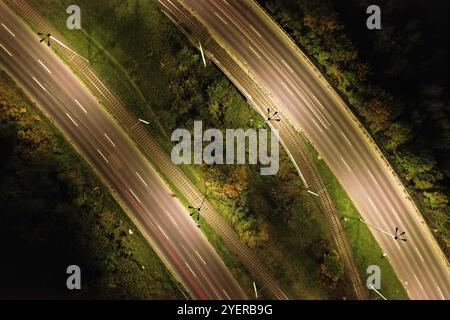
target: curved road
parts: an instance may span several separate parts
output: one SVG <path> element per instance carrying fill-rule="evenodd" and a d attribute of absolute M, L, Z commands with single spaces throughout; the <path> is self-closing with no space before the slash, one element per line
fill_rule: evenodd
<path fill-rule="evenodd" d="M 412 299 L 450 299 L 450 274 L 448 264 L 427 226 L 400 184 L 369 139 L 339 100 L 334 96 L 284 33 L 250 0 L 231 1 L 219 0 L 202 1 L 194 0 L 173 1 L 191 8 L 217 40 L 249 69 L 253 76 L 269 90 L 285 114 L 295 126 L 309 138 L 350 196 L 366 222 L 389 233 L 385 233 L 372 228 L 372 232 L 387 256 L 401 281 Z M 396 227 L 406 232 L 407 242 L 395 240 L 393 236 Z"/>
<path fill-rule="evenodd" d="M 245 294 L 221 260 L 178 200 L 172 197 L 171 192 L 133 144 L 125 133 L 67 66 L 46 46 L 39 43 L 39 38 L 28 29 L 2 2 L 0 8 L 0 64 L 52 119 L 74 146 L 88 161 L 107 184 L 115 190 L 115 196 L 170 269 L 188 290 L 193 299 L 246 299 Z"/>

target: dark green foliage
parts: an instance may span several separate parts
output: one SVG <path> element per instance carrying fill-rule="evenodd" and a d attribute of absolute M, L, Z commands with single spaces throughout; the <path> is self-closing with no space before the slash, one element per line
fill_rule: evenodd
<path fill-rule="evenodd" d="M 321 265 L 321 273 L 323 277 L 323 280 L 329 287 L 334 288 L 338 285 L 337 284 L 343 275 L 344 273 L 344 268 L 343 264 L 340 260 L 338 253 L 334 250 L 333 250 L 323 255 L 323 262 Z"/>

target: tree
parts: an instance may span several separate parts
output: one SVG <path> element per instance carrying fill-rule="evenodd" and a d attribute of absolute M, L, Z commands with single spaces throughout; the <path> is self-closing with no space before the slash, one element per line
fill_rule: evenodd
<path fill-rule="evenodd" d="M 374 132 L 383 131 L 387 129 L 389 125 L 391 119 L 392 113 L 392 108 L 393 98 L 389 94 L 382 90 L 377 88 L 371 88 L 368 95 L 362 105 L 357 106 L 358 110 L 361 115 L 370 125 Z"/>
<path fill-rule="evenodd" d="M 246 170 L 244 166 L 238 166 L 238 168 L 232 172 L 226 182 L 223 186 L 223 191 L 226 196 L 231 199 L 240 197 L 245 189 L 247 188 L 247 175 Z"/>
<path fill-rule="evenodd" d="M 322 275 L 327 286 L 331 288 L 335 288 L 342 275 L 344 274 L 344 267 L 337 252 L 334 249 L 329 252 L 325 254 L 323 258 L 323 262 L 320 267 Z"/>
<path fill-rule="evenodd" d="M 390 151 L 395 151 L 400 145 L 404 144 L 409 141 L 412 137 L 411 127 L 406 124 L 398 122 L 394 122 L 385 133 L 388 138 L 386 142 L 386 148 Z"/>
<path fill-rule="evenodd" d="M 321 261 L 322 261 L 325 255 L 330 251 L 330 247 L 329 242 L 328 240 L 324 238 L 320 238 L 319 240 L 315 241 L 311 247 L 312 253 L 316 260 Z"/>
<path fill-rule="evenodd" d="M 445 207 L 448 203 L 448 199 L 446 195 L 440 192 L 424 192 L 423 194 L 425 198 L 425 203 L 430 206 L 433 210 L 439 209 Z"/>
<path fill-rule="evenodd" d="M 397 162 L 404 171 L 405 175 L 405 179 L 409 181 L 413 180 L 413 178 L 419 174 L 430 172 L 433 168 L 436 163 L 436 161 L 430 157 L 425 155 L 416 155 L 409 152 L 402 153 L 397 153 Z"/>

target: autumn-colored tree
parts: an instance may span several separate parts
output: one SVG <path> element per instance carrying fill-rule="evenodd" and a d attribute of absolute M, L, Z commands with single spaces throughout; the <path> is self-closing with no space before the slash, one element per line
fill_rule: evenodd
<path fill-rule="evenodd" d="M 401 145 L 409 141 L 412 137 L 411 127 L 406 124 L 398 122 L 394 122 L 384 134 L 386 135 L 387 139 L 385 146 L 389 151 L 395 151 Z"/>
<path fill-rule="evenodd" d="M 338 254 L 334 249 L 329 252 L 325 254 L 323 258 L 323 262 L 320 267 L 321 269 L 321 273 L 324 279 L 326 285 L 331 288 L 335 288 L 338 282 L 341 278 L 344 273 L 344 268 L 343 264 L 340 259 Z"/>
<path fill-rule="evenodd" d="M 438 209 L 444 207 L 448 204 L 448 197 L 444 194 L 440 192 L 424 192 L 423 194 L 425 198 L 426 203 L 433 209 Z"/>
<path fill-rule="evenodd" d="M 359 112 L 363 118 L 367 121 L 374 132 L 387 129 L 388 125 L 389 125 L 392 113 L 392 97 L 384 91 L 376 89 L 373 89 L 369 96 L 366 100 L 361 106 L 357 106 Z"/>
<path fill-rule="evenodd" d="M 238 166 L 236 170 L 233 171 L 223 186 L 223 192 L 227 197 L 232 198 L 236 198 L 240 196 L 245 189 L 247 185 L 247 177 L 246 168 L 243 166 Z"/>

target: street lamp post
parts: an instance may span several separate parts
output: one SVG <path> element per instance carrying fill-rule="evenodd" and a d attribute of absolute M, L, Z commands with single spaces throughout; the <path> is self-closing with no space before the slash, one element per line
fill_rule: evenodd
<path fill-rule="evenodd" d="M 82 59 L 88 62 L 90 61 L 84 57 L 71 48 L 61 41 L 53 36 L 49 33 L 46 34 L 44 33 L 39 32 L 37 33 L 39 36 L 43 36 L 44 37 L 40 39 L 40 43 L 41 43 L 46 40 L 47 40 L 47 45 L 50 46 L 50 40 L 52 40 L 61 46 L 68 50 L 72 53 L 76 55 Z"/>
<path fill-rule="evenodd" d="M 400 233 L 399 234 L 399 229 L 400 228 L 396 227 L 395 234 L 393 234 L 369 223 L 360 218 L 354 218 L 354 220 L 358 221 L 365 224 L 369 227 L 373 229 L 377 230 L 391 237 L 395 240 L 400 240 L 406 242 L 407 240 L 404 236 L 406 232 L 404 231 Z M 351 219 L 347 217 L 342 217 L 342 220 L 347 221 Z"/>
<path fill-rule="evenodd" d="M 190 214 L 190 216 L 194 216 L 192 215 L 197 214 L 196 225 L 199 229 L 200 227 L 199 221 L 200 219 L 200 212 L 203 205 L 206 199 L 206 196 L 204 196 L 202 201 L 200 205 L 198 207 L 188 206 L 188 208 L 192 210 Z"/>

